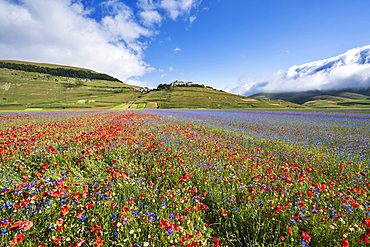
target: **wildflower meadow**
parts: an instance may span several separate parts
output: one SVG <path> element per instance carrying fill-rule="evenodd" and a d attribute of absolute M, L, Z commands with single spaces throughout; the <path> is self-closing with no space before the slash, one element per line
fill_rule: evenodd
<path fill-rule="evenodd" d="M 12 113 L 0 115 L 0 246 L 187 246 L 369 246 L 370 230 L 370 182 L 369 178 L 370 148 L 370 112 L 295 112 L 176 110 L 142 110 L 138 111 L 90 111 L 34 113 Z"/>

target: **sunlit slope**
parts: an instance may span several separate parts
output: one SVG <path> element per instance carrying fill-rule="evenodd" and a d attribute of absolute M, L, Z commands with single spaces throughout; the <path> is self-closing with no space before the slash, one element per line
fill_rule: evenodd
<path fill-rule="evenodd" d="M 295 107 L 299 107 L 299 105 L 293 103 L 281 102 L 273 100 L 268 100 L 254 99 L 238 95 L 228 93 L 208 87 L 190 87 L 186 86 L 182 87 L 178 86 L 176 87 L 172 87 L 156 91 L 152 91 L 142 96 L 135 101 L 136 104 L 142 103 L 149 104 L 155 103 L 159 109 L 179 109 L 183 108 L 198 109 L 233 109 L 256 108 L 274 108 Z"/>
<path fill-rule="evenodd" d="M 0 68 L 0 104 L 1 108 L 21 108 L 28 107 L 51 108 L 85 108 L 111 106 L 117 105 L 123 102 L 127 102 L 134 99 L 140 95 L 140 92 L 133 90 L 132 86 L 115 81 L 97 80 L 93 80 L 81 78 L 74 78 L 55 76 L 47 74 Z"/>
<path fill-rule="evenodd" d="M 263 108 L 293 108 L 302 107 L 297 104 L 282 101 L 265 99 L 255 99 L 229 93 L 201 85 L 181 86 L 176 86 L 164 85 L 155 90 L 147 92 L 143 88 L 125 84 L 110 76 L 91 71 L 86 75 L 91 76 L 91 72 L 100 75 L 107 76 L 108 80 L 103 80 L 87 78 L 81 78 L 81 68 L 16 61 L 2 60 L 0 62 L 9 64 L 10 63 L 25 65 L 14 69 L 10 68 L 0 68 L 0 109 L 17 109 L 36 108 L 43 109 L 66 108 L 81 108 L 108 107 L 114 110 L 157 109 L 240 109 Z M 52 69 L 67 70 L 69 76 L 61 76 L 50 74 L 48 69 L 47 73 L 23 71 L 23 67 L 26 71 L 29 65 L 37 67 L 37 72 L 41 68 L 47 67 Z"/>

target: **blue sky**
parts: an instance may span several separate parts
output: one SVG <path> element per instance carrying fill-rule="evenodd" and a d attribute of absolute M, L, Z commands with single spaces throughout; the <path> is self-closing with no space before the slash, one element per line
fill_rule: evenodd
<path fill-rule="evenodd" d="M 360 0 L 345 1 L 341 0 L 222 0 L 100 0 L 82 1 L 60 0 L 0 0 L 0 59 L 14 59 L 65 64 L 84 67 L 111 74 L 128 83 L 150 87 L 154 87 L 161 83 L 168 83 L 177 79 L 209 85 L 219 89 L 229 89 L 241 85 L 263 80 L 280 70 L 284 71 L 293 66 L 316 61 L 336 56 L 356 47 L 362 47 L 370 44 L 369 15 L 370 1 Z"/>

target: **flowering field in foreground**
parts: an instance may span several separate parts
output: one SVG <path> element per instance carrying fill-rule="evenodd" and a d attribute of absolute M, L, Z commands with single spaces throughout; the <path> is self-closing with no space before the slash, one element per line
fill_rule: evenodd
<path fill-rule="evenodd" d="M 82 112 L 27 114 L 2 114 L 0 118 L 0 246 L 233 246 L 366 246 L 370 237 L 369 161 L 370 123 L 368 114 L 276 112 L 170 111 L 155 111 L 126 112 Z"/>

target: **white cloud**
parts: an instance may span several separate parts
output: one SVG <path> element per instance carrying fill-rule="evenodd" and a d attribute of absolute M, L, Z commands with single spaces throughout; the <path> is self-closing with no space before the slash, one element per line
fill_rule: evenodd
<path fill-rule="evenodd" d="M 173 71 L 175 69 L 173 67 L 169 67 L 169 71 Z"/>
<path fill-rule="evenodd" d="M 85 8 L 83 1 L 65 0 L 20 0 L 16 1 L 0 0 L 0 49 L 1 59 L 14 59 L 62 64 L 87 68 L 112 75 L 127 83 L 131 82 L 140 85 L 145 84 L 136 79 L 154 70 L 150 65 L 144 62 L 144 52 L 148 44 L 147 40 L 158 33 L 157 29 L 166 16 L 172 19 L 171 10 L 178 10 L 177 16 L 187 15 L 199 0 L 181 0 L 177 1 L 159 0 L 138 0 L 139 9 L 133 9 L 118 0 L 107 0 L 100 5 L 104 10 L 101 19 L 96 20 L 88 16 L 96 10 Z M 155 28 L 152 24 L 158 24 Z"/>
<path fill-rule="evenodd" d="M 172 51 L 175 53 L 177 53 L 181 51 L 181 48 L 177 47 Z"/>
<path fill-rule="evenodd" d="M 158 11 L 154 10 L 147 10 L 149 11 L 144 11 L 140 13 L 141 17 L 143 21 L 144 25 L 149 26 L 153 25 L 154 24 L 160 24 L 162 21 L 162 17 L 159 13 Z"/>
<path fill-rule="evenodd" d="M 162 78 L 166 77 L 168 75 L 166 74 L 162 74 L 161 77 Z"/>
<path fill-rule="evenodd" d="M 124 6 L 120 6 L 115 15 L 105 16 L 101 23 L 85 16 L 86 12 L 80 3 L 70 5 L 72 1 L 56 0 L 51 1 L 39 0 L 23 0 L 18 4 L 0 0 L 0 53 L 3 59 L 15 59 L 64 64 L 89 68 L 117 77 L 124 81 L 135 76 L 141 76 L 153 69 L 142 60 L 143 56 L 140 45 L 137 41 L 139 37 L 151 35 L 149 31 L 132 22 L 132 13 Z"/>
<path fill-rule="evenodd" d="M 246 95 L 250 95 L 254 93 L 263 92 L 297 92 L 313 90 L 338 90 L 351 88 L 353 89 L 370 88 L 370 45 L 359 48 L 352 49 L 341 55 L 327 59 L 317 61 L 308 63 L 298 66 L 293 66 L 286 71 L 280 71 L 263 80 L 256 82 L 242 83 L 233 88 L 228 88 L 228 91 L 235 93 Z"/>
<path fill-rule="evenodd" d="M 156 0 L 158 1 L 152 0 L 139 0 L 138 2 L 138 6 L 142 8 L 145 11 L 151 11 L 153 10 L 164 11 L 166 16 L 168 16 L 170 19 L 175 20 L 179 17 L 190 14 L 190 11 L 200 5 L 201 1 L 202 0 Z M 193 22 L 195 17 L 196 16 L 193 16 Z"/>
<path fill-rule="evenodd" d="M 196 16 L 191 16 L 189 19 L 190 24 L 194 22 L 196 20 Z"/>
<path fill-rule="evenodd" d="M 136 78 L 131 78 L 127 80 L 126 83 L 130 85 L 135 85 L 143 87 L 147 87 L 148 83 L 146 81 L 142 81 Z"/>
<path fill-rule="evenodd" d="M 199 3 L 199 1 L 193 0 L 162 0 L 160 4 L 162 8 L 166 10 L 169 14 L 171 18 L 171 19 L 175 20 L 184 13 L 189 13 L 192 8 L 197 4 Z"/>

